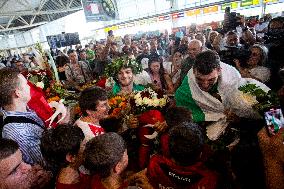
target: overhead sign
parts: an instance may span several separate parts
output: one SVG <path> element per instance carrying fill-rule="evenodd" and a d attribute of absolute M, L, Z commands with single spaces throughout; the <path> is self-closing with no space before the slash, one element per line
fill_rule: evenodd
<path fill-rule="evenodd" d="M 263 0 L 263 3 L 278 2 L 278 0 Z"/>
<path fill-rule="evenodd" d="M 241 7 L 251 6 L 254 5 L 258 5 L 260 3 L 259 0 L 242 0 L 241 3 Z"/>
<path fill-rule="evenodd" d="M 234 9 L 238 8 L 239 3 L 237 2 L 232 2 L 230 3 L 226 3 L 221 5 L 221 10 L 223 10 L 223 12 L 226 8 L 227 7 L 231 7 L 229 8 Z"/>
<path fill-rule="evenodd" d="M 100 21 L 107 21 L 111 20 L 118 19 L 118 12 L 117 7 L 116 0 L 82 0 L 82 2 L 86 19 L 87 22 Z"/>
<path fill-rule="evenodd" d="M 200 9 L 196 9 L 192 10 L 186 11 L 186 15 L 189 16 L 193 16 L 198 15 L 202 12 L 201 11 Z"/>
<path fill-rule="evenodd" d="M 218 11 L 218 5 L 214 5 L 216 6 L 212 6 L 203 8 L 203 12 L 204 14 L 216 12 Z"/>

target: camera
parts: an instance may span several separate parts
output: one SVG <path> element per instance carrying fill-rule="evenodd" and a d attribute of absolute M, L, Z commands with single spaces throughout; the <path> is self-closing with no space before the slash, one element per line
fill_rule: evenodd
<path fill-rule="evenodd" d="M 236 30 L 236 27 L 241 25 L 241 15 L 238 13 L 234 12 L 230 12 L 230 7 L 226 7 L 224 16 L 224 20 L 223 29 L 222 33 L 225 33 L 229 31 Z"/>
<path fill-rule="evenodd" d="M 246 61 L 249 59 L 250 55 L 250 51 L 242 49 L 238 47 L 236 47 L 226 46 L 227 50 L 220 51 L 220 57 L 221 61 L 232 66 L 235 66 L 234 60 L 236 59 L 239 60 L 241 68 L 242 67 L 246 67 Z"/>

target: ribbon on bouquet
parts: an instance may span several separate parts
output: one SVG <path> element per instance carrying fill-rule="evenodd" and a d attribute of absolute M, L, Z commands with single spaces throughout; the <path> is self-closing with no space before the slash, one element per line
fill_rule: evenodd
<path fill-rule="evenodd" d="M 149 139 L 152 140 L 158 136 L 158 132 L 156 131 L 154 131 L 154 133 L 150 135 L 145 135 L 143 136 Z M 149 127 L 153 128 L 155 126 L 152 124 L 148 124 L 142 127 Z"/>
<path fill-rule="evenodd" d="M 53 101 L 49 103 L 49 105 L 51 108 L 55 108 L 56 110 L 51 117 L 46 120 L 46 122 L 50 121 L 49 124 L 48 128 L 52 127 L 51 126 L 51 125 L 59 114 L 63 115 L 62 116 L 56 123 L 57 124 L 60 122 L 66 117 L 67 113 L 67 108 L 64 106 L 63 101 L 65 100 L 61 99 L 59 102 Z"/>

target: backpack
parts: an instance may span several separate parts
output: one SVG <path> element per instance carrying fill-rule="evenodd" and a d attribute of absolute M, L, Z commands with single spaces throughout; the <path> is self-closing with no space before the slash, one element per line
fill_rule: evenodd
<path fill-rule="evenodd" d="M 2 138 L 2 132 L 3 128 L 6 124 L 13 123 L 29 123 L 37 125 L 41 127 L 41 125 L 35 121 L 29 118 L 22 116 L 7 116 L 4 120 L 2 112 L 1 114 L 0 112 L 0 138 Z"/>

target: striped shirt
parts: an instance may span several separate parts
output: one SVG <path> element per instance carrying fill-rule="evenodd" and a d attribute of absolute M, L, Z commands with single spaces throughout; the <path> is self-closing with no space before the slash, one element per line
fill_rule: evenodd
<path fill-rule="evenodd" d="M 4 138 L 11 139 L 17 142 L 22 153 L 23 159 L 26 163 L 33 165 L 35 164 L 44 165 L 44 161 L 41 153 L 40 146 L 40 141 L 42 134 L 44 130 L 44 124 L 42 120 L 36 115 L 36 113 L 31 110 L 27 109 L 29 110 L 27 112 L 23 112 L 7 111 L 2 110 L 3 115 L 3 119 L 4 119 L 9 116 L 21 116 L 26 117 L 33 120 L 39 124 L 39 125 L 34 124 L 30 123 L 9 123 L 4 126 L 2 132 L 2 137 Z"/>

